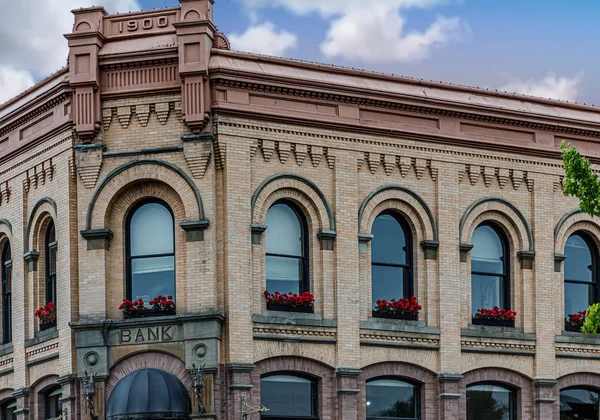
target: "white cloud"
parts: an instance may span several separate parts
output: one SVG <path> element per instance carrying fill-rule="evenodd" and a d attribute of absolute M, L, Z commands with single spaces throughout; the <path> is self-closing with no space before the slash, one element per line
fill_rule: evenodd
<path fill-rule="evenodd" d="M 12 67 L 0 65 L 0 104 L 17 95 L 27 89 L 36 82 L 30 72 L 26 70 L 17 70 Z"/>
<path fill-rule="evenodd" d="M 21 0 L 0 0 L 0 8 L 3 18 L 0 27 L 0 68 L 5 79 L 7 74 L 15 80 L 0 84 L 0 104 L 15 95 L 14 90 L 23 88 L 20 84 L 33 78 L 40 79 L 65 66 L 68 52 L 67 41 L 62 35 L 71 32 L 74 18 L 70 11 L 74 9 L 94 5 L 102 5 L 111 13 L 139 10 L 140 6 L 137 0 Z"/>
<path fill-rule="evenodd" d="M 443 44 L 461 32 L 464 26 L 460 18 L 439 16 L 423 31 L 406 31 L 406 17 L 401 13 L 403 9 L 431 7 L 446 1 L 443 0 L 380 0 L 366 4 L 364 0 L 243 0 L 251 8 L 280 6 L 300 15 L 315 13 L 330 21 L 330 26 L 325 39 L 320 46 L 322 53 L 329 58 L 342 57 L 348 59 L 372 62 L 406 62 L 420 60 L 428 56 L 434 46 Z"/>
<path fill-rule="evenodd" d="M 537 80 L 530 79 L 526 80 L 515 79 L 501 87 L 500 90 L 545 98 L 549 98 L 570 101 L 576 101 L 579 93 L 579 86 L 583 78 L 582 73 L 570 78 L 565 76 L 559 77 L 552 73 L 548 73 L 544 78 Z"/>
<path fill-rule="evenodd" d="M 297 36 L 284 30 L 278 30 L 272 22 L 266 22 L 249 26 L 243 34 L 232 34 L 228 36 L 233 49 L 262 54 L 278 56 L 283 56 L 286 51 L 297 46 Z"/>

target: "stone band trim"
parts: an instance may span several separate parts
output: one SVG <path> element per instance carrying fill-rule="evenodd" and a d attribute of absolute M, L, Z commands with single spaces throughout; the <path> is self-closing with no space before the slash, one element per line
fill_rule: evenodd
<path fill-rule="evenodd" d="M 441 399 L 460 399 L 462 395 L 463 394 L 457 393 L 444 393 L 440 394 L 440 396 Z"/>

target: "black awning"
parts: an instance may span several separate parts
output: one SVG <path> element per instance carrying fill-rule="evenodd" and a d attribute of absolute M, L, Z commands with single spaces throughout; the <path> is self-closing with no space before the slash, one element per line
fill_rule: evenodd
<path fill-rule="evenodd" d="M 111 394 L 108 401 L 106 413 L 106 420 L 149 419 L 189 419 L 191 408 L 189 394 L 185 387 L 175 376 L 168 372 L 158 369 L 146 368 L 131 373 L 118 382 Z"/>

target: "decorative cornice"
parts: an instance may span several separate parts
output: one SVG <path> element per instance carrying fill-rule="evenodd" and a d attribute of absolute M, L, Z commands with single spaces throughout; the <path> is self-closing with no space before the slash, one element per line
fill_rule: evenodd
<path fill-rule="evenodd" d="M 404 336 L 394 335 L 389 334 L 367 333 L 360 333 L 360 340 L 373 340 L 379 341 L 390 342 L 390 344 L 400 343 L 421 346 L 439 346 L 439 339 L 429 338 L 424 338 Z"/>
<path fill-rule="evenodd" d="M 173 64 L 178 64 L 178 59 L 174 57 L 166 57 L 168 58 L 155 59 L 151 59 L 136 61 L 130 61 L 117 63 L 105 64 L 100 65 L 102 71 L 120 70 L 146 67 L 150 67 Z"/>
<path fill-rule="evenodd" d="M 61 103 L 68 99 L 71 94 L 64 92 L 59 95 L 49 100 L 40 106 L 36 108 L 32 111 L 13 121 L 0 129 L 0 137 L 1 137 L 9 133 L 30 121 L 50 110 Z"/>
<path fill-rule="evenodd" d="M 502 342 L 486 342 L 465 340 L 461 342 L 461 346 L 463 351 L 474 350 L 491 350 L 501 352 L 528 352 L 535 353 L 536 348 L 535 344 L 518 344 Z"/>
<path fill-rule="evenodd" d="M 335 338 L 337 334 L 335 330 L 327 331 L 320 330 L 302 329 L 276 328 L 268 327 L 253 327 L 253 333 L 258 334 L 266 334 L 287 335 L 309 337 L 314 337 Z"/>
<path fill-rule="evenodd" d="M 265 84 L 240 80 L 226 79 L 220 75 L 211 80 L 212 84 L 221 87 L 242 89 L 254 91 L 329 101 L 343 103 L 350 103 L 354 105 L 365 106 L 408 112 L 440 116 L 472 121 L 483 122 L 528 129 L 547 131 L 564 134 L 600 138 L 600 131 L 572 127 L 491 115 L 480 113 L 460 111 L 441 107 L 439 108 L 397 102 L 386 100 L 380 100 L 362 96 L 347 95 L 339 92 L 332 93 L 300 88 L 296 86 L 290 87 Z"/>

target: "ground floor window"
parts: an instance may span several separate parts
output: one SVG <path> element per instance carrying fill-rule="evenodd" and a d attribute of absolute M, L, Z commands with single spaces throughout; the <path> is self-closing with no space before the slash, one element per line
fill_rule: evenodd
<path fill-rule="evenodd" d="M 318 419 L 317 394 L 317 385 L 315 380 L 302 376 L 291 374 L 276 374 L 261 377 L 261 404 L 270 410 L 263 414 L 261 418 L 270 420 L 299 419 Z"/>
<path fill-rule="evenodd" d="M 1 419 L 4 420 L 16 420 L 17 418 L 16 414 L 14 412 L 16 408 L 16 400 L 10 400 L 10 401 L 4 404 L 1 408 Z"/>
<path fill-rule="evenodd" d="M 396 378 L 376 378 L 366 383 L 366 394 L 367 398 L 366 407 L 368 420 L 387 419 L 397 419 L 416 420 L 420 419 L 420 394 L 419 386 L 413 384 Z"/>
<path fill-rule="evenodd" d="M 60 400 L 62 396 L 62 387 L 57 387 L 52 389 L 45 394 L 45 419 L 55 419 L 61 416 L 62 412 L 62 404 Z"/>
<path fill-rule="evenodd" d="M 596 420 L 600 418 L 599 400 L 600 398 L 598 391 L 583 387 L 581 388 L 570 388 L 561 390 L 560 395 L 560 420 Z"/>
<path fill-rule="evenodd" d="M 467 420 L 479 420 L 483 419 L 490 420 L 517 420 L 517 414 L 516 391 L 503 386 L 491 383 L 479 383 L 467 387 Z"/>

